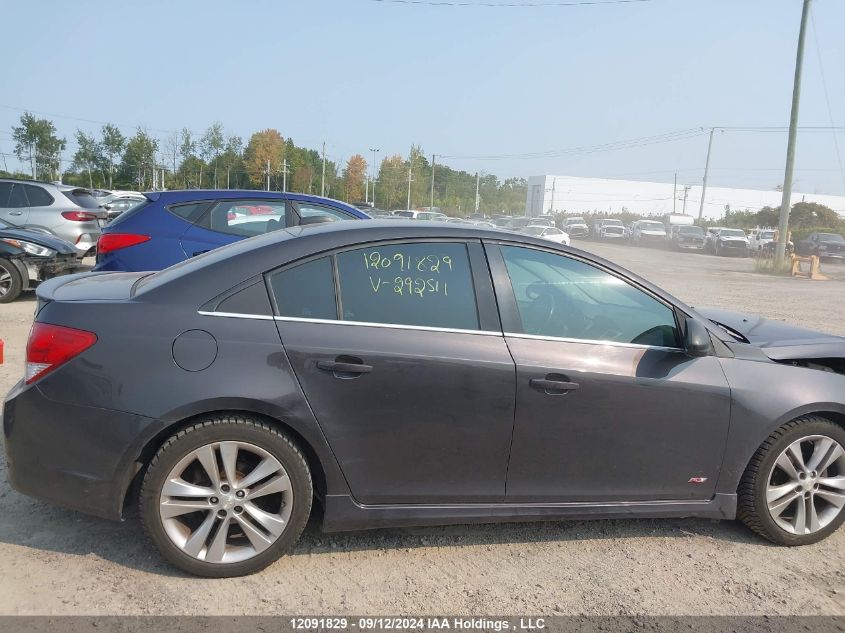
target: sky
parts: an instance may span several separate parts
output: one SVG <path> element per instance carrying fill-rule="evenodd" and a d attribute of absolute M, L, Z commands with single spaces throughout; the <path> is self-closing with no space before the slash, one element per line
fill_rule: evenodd
<path fill-rule="evenodd" d="M 661 0 L 582 6 L 481 6 L 482 0 L 458 0 L 474 6 L 420 4 L 390 0 L 254 0 L 238 2 L 188 0 L 121 3 L 88 0 L 11 2 L 2 0 L 5 26 L 0 43 L 0 154 L 12 153 L 11 129 L 25 109 L 48 116 L 68 142 L 67 160 L 73 156 L 75 130 L 96 131 L 102 122 L 115 122 L 129 135 L 140 125 L 159 138 L 185 126 L 199 133 L 218 120 L 229 134 L 248 135 L 272 126 L 301 146 L 319 148 L 325 140 L 329 157 L 344 162 L 352 153 L 406 156 L 412 143 L 454 168 L 512 178 L 548 173 L 671 182 L 677 171 L 679 184 L 701 183 L 710 127 L 788 126 L 802 0 Z M 800 116 L 801 126 L 845 125 L 845 0 L 812 0 L 813 19 L 808 26 Z M 726 131 L 714 134 L 710 181 L 712 185 L 771 189 L 782 183 L 787 133 Z M 833 139 L 845 161 L 845 131 L 802 131 L 798 137 L 795 191 L 845 195 L 845 178 Z M 686 138 L 612 151 L 571 150 L 672 133 L 687 129 Z M 5 155 L 9 168 L 19 162 Z"/>

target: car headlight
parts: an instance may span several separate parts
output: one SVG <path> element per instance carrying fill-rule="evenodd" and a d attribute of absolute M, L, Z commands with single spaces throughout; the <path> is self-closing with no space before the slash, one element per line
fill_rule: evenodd
<path fill-rule="evenodd" d="M 55 250 L 26 241 L 5 238 L 1 241 L 17 247 L 32 255 L 43 257 L 49 257 L 56 254 Z"/>

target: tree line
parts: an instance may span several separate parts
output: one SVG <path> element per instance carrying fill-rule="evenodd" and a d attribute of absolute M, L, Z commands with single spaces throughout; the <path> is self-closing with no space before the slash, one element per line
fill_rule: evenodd
<path fill-rule="evenodd" d="M 522 177 L 501 180 L 492 174 L 475 174 L 430 162 L 419 145 L 412 146 L 407 157 L 395 154 L 384 157 L 374 171 L 362 154 L 354 154 L 344 162 L 327 159 L 321 151 L 296 145 L 292 139 L 271 128 L 254 132 L 245 143 L 241 136 L 227 134 L 222 124 L 216 121 L 201 136 L 186 128 L 160 139 L 139 127 L 132 136 L 125 136 L 115 124 L 104 124 L 96 134 L 77 129 L 75 133 L 76 149 L 69 160 L 64 158 L 68 140 L 59 136 L 53 121 L 26 112 L 12 129 L 15 156 L 30 168 L 29 173 L 3 173 L 11 176 L 56 181 L 92 188 L 147 190 L 213 188 L 282 190 L 324 195 L 352 203 L 374 201 L 375 207 L 387 210 L 431 206 L 433 191 L 433 205 L 452 215 L 465 216 L 475 211 L 477 189 L 479 211 L 486 214 L 503 213 L 520 215 L 524 213 L 527 183 Z"/>

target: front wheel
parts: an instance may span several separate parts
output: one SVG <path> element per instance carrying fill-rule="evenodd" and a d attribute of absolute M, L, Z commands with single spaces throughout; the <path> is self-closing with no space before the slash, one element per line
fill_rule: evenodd
<path fill-rule="evenodd" d="M 0 258 L 0 303 L 7 303 L 15 300 L 21 294 L 23 286 L 23 281 L 19 272 L 15 265 L 10 261 L 6 259 Z"/>
<path fill-rule="evenodd" d="M 264 422 L 245 417 L 222 415 L 197 422 L 168 439 L 154 457 L 144 478 L 141 493 L 141 516 L 146 532 L 164 557 L 175 566 L 192 574 L 209 577 L 241 576 L 259 571 L 279 558 L 298 540 L 310 514 L 313 492 L 309 468 L 300 450 L 289 438 Z"/>
<path fill-rule="evenodd" d="M 772 434 L 757 451 L 745 471 L 738 492 L 738 517 L 751 529 L 772 542 L 791 546 L 815 543 L 833 533 L 845 520 L 845 429 L 827 419 L 815 416 L 806 416 L 785 424 Z"/>

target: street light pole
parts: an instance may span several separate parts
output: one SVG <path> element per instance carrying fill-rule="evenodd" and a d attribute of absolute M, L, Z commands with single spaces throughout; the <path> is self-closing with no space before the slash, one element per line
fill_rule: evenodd
<path fill-rule="evenodd" d="M 370 150 L 373 154 L 372 173 L 372 204 L 375 208 L 376 195 L 375 197 L 376 177 L 376 155 L 380 150 L 376 148 L 370 148 Z"/>
<path fill-rule="evenodd" d="M 434 205 L 434 185 L 435 169 L 435 165 L 436 155 L 432 153 L 431 174 L 431 183 L 430 206 L 429 211 L 433 211 Z"/>
<path fill-rule="evenodd" d="M 806 28 L 811 4 L 811 0 L 804 0 L 803 4 L 794 77 L 793 93 L 788 140 L 786 163 L 781 206 L 780 211 L 778 241 L 776 245 L 775 255 L 776 261 L 781 261 L 785 256 L 788 237 L 788 228 L 793 180 L 795 151 L 797 136 L 797 128 L 799 109 L 804 47 Z"/>

